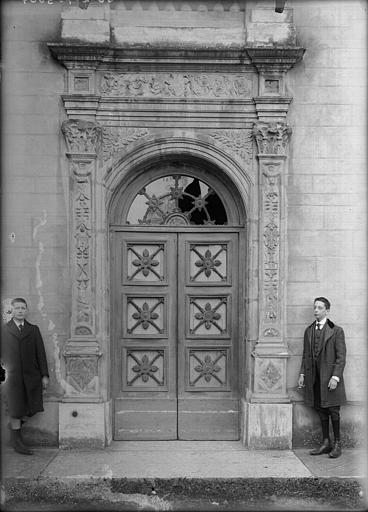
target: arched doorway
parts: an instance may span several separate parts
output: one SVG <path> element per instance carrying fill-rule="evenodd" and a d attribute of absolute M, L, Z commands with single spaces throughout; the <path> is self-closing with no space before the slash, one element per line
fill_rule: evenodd
<path fill-rule="evenodd" d="M 244 236 L 244 218 L 235 188 L 220 175 L 219 169 L 212 169 L 203 163 L 171 159 L 163 163 L 158 162 L 135 173 L 135 178 L 124 184 L 113 199 L 110 229 L 111 271 L 111 308 L 113 435 L 115 440 L 178 439 L 239 439 L 239 395 L 241 387 L 240 340 L 243 336 L 240 318 L 243 293 L 243 269 L 239 267 L 239 247 Z"/>

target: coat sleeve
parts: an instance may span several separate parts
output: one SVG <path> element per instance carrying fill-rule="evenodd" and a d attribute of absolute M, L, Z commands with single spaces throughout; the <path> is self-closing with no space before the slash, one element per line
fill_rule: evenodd
<path fill-rule="evenodd" d="M 38 327 L 39 326 L 35 326 L 36 330 L 36 347 L 37 359 L 40 370 L 42 377 L 45 376 L 49 377 L 47 361 L 46 354 L 43 341 L 42 336 Z"/>
<path fill-rule="evenodd" d="M 340 327 L 337 328 L 335 343 L 335 360 L 333 368 L 333 375 L 339 377 L 341 380 L 343 372 L 346 362 L 346 348 L 344 330 Z"/>

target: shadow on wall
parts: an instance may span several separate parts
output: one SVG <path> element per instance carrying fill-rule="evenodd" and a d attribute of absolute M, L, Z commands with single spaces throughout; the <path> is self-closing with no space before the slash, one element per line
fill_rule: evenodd
<path fill-rule="evenodd" d="M 293 404 L 293 429 L 292 444 L 293 448 L 304 447 L 313 447 L 321 442 L 321 429 L 319 417 L 314 409 L 300 404 Z M 366 413 L 364 405 L 347 405 L 341 407 L 341 440 L 344 447 L 349 448 L 360 448 L 365 447 L 366 439 Z M 333 439 L 332 429 L 330 434 Z"/>

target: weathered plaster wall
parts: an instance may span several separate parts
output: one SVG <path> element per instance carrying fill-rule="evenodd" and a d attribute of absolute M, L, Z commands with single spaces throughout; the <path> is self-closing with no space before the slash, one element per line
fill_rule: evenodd
<path fill-rule="evenodd" d="M 69 280 L 67 256 L 68 189 L 68 178 L 60 158 L 60 124 L 64 115 L 60 97 L 64 89 L 63 70 L 52 58 L 44 43 L 55 38 L 58 33 L 60 18 L 59 5 L 25 4 L 11 0 L 2 3 L 2 60 L 3 64 L 2 103 L 2 182 L 4 193 L 2 197 L 2 271 L 1 300 L 16 296 L 25 297 L 29 304 L 29 320 L 39 325 L 44 338 L 50 370 L 50 386 L 46 398 L 45 414 L 35 416 L 30 422 L 30 428 L 38 431 L 36 438 L 42 437 L 42 442 L 56 443 L 58 426 L 57 400 L 63 389 L 60 373 L 60 353 L 64 341 L 68 335 L 69 314 Z"/>
<path fill-rule="evenodd" d="M 348 352 L 345 379 L 348 398 L 353 405 L 366 400 L 367 294 L 366 254 L 367 233 L 366 124 L 367 3 L 363 1 L 313 1 L 294 0 L 286 3 L 293 8 L 298 42 L 306 51 L 303 61 L 288 74 L 288 88 L 293 97 L 289 118 L 293 130 L 288 181 L 288 239 L 289 249 L 287 299 L 288 342 L 292 355 L 288 368 L 288 388 L 298 404 L 302 397 L 296 389 L 302 349 L 302 337 L 305 326 L 313 321 L 312 301 L 314 297 L 322 295 L 328 297 L 332 304 L 330 318 L 345 329 Z M 305 418 L 310 418 L 310 412 L 299 405 L 294 416 L 294 442 L 305 443 L 312 431 L 319 438 L 319 425 L 316 417 L 304 424 Z M 360 406 L 360 420 L 350 406 L 342 409 L 343 437 L 351 438 L 357 435 L 356 428 L 365 419 L 364 409 Z"/>

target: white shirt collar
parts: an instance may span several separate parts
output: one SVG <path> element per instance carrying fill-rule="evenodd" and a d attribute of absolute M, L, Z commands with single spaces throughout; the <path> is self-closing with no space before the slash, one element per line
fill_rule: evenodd
<path fill-rule="evenodd" d="M 320 326 L 323 327 L 325 324 L 327 320 L 327 318 L 326 316 L 323 320 L 319 321 Z M 317 327 L 317 322 L 318 322 L 316 319 L 316 329 Z"/>
<path fill-rule="evenodd" d="M 19 321 L 14 318 L 13 319 L 13 320 L 17 327 L 19 327 L 19 325 L 23 325 L 24 327 L 24 321 Z"/>

